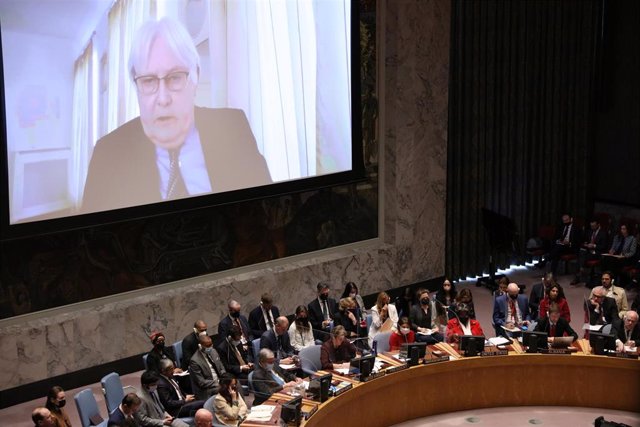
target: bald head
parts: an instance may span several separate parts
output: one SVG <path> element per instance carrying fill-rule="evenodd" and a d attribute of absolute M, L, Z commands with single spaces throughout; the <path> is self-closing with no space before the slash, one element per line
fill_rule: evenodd
<path fill-rule="evenodd" d="M 281 316 L 275 319 L 275 330 L 276 334 L 281 335 L 285 333 L 288 329 L 289 325 L 289 323 L 288 319 L 284 316 Z"/>
<path fill-rule="evenodd" d="M 207 409 L 201 408 L 195 414 L 194 418 L 196 427 L 211 427 L 213 420 L 213 416 L 211 412 Z"/>
<path fill-rule="evenodd" d="M 32 415 L 32 420 L 35 426 L 46 427 L 53 427 L 55 426 L 53 418 L 49 409 L 42 407 L 38 407 L 33 410 Z"/>
<path fill-rule="evenodd" d="M 607 290 L 602 286 L 598 286 L 593 289 L 593 296 L 597 297 L 602 298 L 606 296 Z"/>
<path fill-rule="evenodd" d="M 201 346 L 204 347 L 209 347 L 212 345 L 212 341 L 210 336 L 206 335 L 202 335 L 198 337 L 198 341 Z"/>
<path fill-rule="evenodd" d="M 509 295 L 509 296 L 513 297 L 518 295 L 520 290 L 518 285 L 517 284 L 512 282 L 507 286 L 507 292 Z"/>

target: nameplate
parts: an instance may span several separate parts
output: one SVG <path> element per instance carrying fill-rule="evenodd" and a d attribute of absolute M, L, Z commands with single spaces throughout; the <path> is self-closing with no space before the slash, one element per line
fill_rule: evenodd
<path fill-rule="evenodd" d="M 569 349 L 563 349 L 557 348 L 559 349 L 550 348 L 552 349 L 541 349 L 540 348 L 539 353 L 543 354 L 562 355 L 570 354 L 573 352 Z"/>
<path fill-rule="evenodd" d="M 341 386 L 332 391 L 332 396 L 334 396 L 335 397 L 340 395 L 346 391 L 351 389 L 353 388 L 353 384 L 347 384 L 342 386 Z"/>
<path fill-rule="evenodd" d="M 374 373 L 371 373 L 369 376 L 363 377 L 361 375 L 360 380 L 362 382 L 367 382 L 377 378 L 381 377 L 385 375 L 385 370 Z"/>
<path fill-rule="evenodd" d="M 480 356 L 484 357 L 499 356 L 504 356 L 508 355 L 508 350 L 497 350 L 495 351 L 484 351 L 480 352 Z"/>
<path fill-rule="evenodd" d="M 318 409 L 318 405 L 314 405 L 307 411 L 301 411 L 305 418 L 306 419 L 308 420 Z"/>
<path fill-rule="evenodd" d="M 423 364 L 426 365 L 438 363 L 445 362 L 449 361 L 449 356 L 438 356 L 440 357 L 436 357 L 429 359 L 423 359 Z"/>
<path fill-rule="evenodd" d="M 386 371 L 387 374 L 390 374 L 407 369 L 408 369 L 409 366 L 406 364 L 402 364 L 404 365 L 395 366 L 387 368 Z"/>
<path fill-rule="evenodd" d="M 639 357 L 640 356 L 636 353 L 617 352 L 615 353 L 609 353 L 608 356 L 613 357 L 631 359 L 638 359 Z"/>

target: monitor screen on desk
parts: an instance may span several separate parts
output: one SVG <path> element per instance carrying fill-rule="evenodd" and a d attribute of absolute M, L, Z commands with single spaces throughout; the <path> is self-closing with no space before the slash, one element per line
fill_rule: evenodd
<path fill-rule="evenodd" d="M 546 332 L 534 331 L 524 331 L 522 335 L 523 337 L 523 345 L 527 348 L 526 353 L 537 353 L 540 349 L 548 347 L 547 342 L 547 338 L 548 334 Z"/>
<path fill-rule="evenodd" d="M 403 355 L 410 367 L 418 364 L 420 359 L 425 357 L 426 351 L 426 343 L 422 342 L 415 342 L 413 343 L 408 343 L 402 344 L 401 350 L 400 354 Z"/>
<path fill-rule="evenodd" d="M 332 378 L 332 374 L 326 374 L 315 377 L 311 380 L 309 384 L 308 393 L 314 396 L 315 399 L 321 402 L 323 402 L 327 400 L 329 396 L 329 392 L 331 384 Z"/>
<path fill-rule="evenodd" d="M 476 356 L 484 350 L 485 336 L 468 335 L 464 335 L 460 337 L 460 349 L 463 353 L 465 357 L 469 357 Z"/>
<path fill-rule="evenodd" d="M 360 378 L 364 378 L 368 377 L 371 373 L 374 367 L 375 363 L 375 355 L 368 355 L 366 356 L 359 357 L 351 359 L 350 365 L 357 370 L 360 375 Z"/>
<path fill-rule="evenodd" d="M 292 424 L 296 426 L 300 425 L 301 419 L 301 413 L 302 397 L 300 396 L 290 400 L 282 405 L 281 414 L 281 419 L 288 425 Z"/>
<path fill-rule="evenodd" d="M 600 332 L 591 331 L 589 335 L 589 343 L 592 349 L 592 353 L 598 355 L 604 355 L 608 351 L 615 351 L 616 347 L 615 342 L 615 335 L 611 334 L 607 334 Z"/>

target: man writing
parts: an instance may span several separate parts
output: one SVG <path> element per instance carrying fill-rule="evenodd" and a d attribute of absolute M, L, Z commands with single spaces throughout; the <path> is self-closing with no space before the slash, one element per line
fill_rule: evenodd
<path fill-rule="evenodd" d="M 140 115 L 99 140 L 92 155 L 83 198 L 83 212 L 92 212 L 158 202 L 214 192 L 227 191 L 272 183 L 265 160 L 258 151 L 246 117 L 242 111 L 231 109 L 207 109 L 195 107 L 196 90 L 200 72 L 200 59 L 190 34 L 176 21 L 166 17 L 158 21 L 149 21 L 139 29 L 133 41 L 129 59 L 130 76 L 136 88 Z"/>

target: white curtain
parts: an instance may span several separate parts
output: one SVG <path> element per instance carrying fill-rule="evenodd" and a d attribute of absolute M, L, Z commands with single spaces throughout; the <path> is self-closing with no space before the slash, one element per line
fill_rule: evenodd
<path fill-rule="evenodd" d="M 133 37 L 139 26 L 150 18 L 154 17 L 155 11 L 155 0 L 117 0 L 109 12 L 108 19 L 108 56 L 107 123 L 107 133 L 112 131 L 126 122 L 138 116 L 139 112 L 135 87 L 131 81 L 128 68 L 128 59 Z"/>
<path fill-rule="evenodd" d="M 72 162 L 71 197 L 76 209 L 80 208 L 84 186 L 88 170 L 88 165 L 93 144 L 93 137 L 91 130 L 92 116 L 91 118 L 92 81 L 91 77 L 93 53 L 93 43 L 89 42 L 88 46 L 74 64 L 73 112 L 72 117 L 72 150 L 73 155 Z"/>
<path fill-rule="evenodd" d="M 349 1 L 335 0 L 283 0 L 241 1 L 229 0 L 211 2 L 210 51 L 213 107 L 225 107 L 240 108 L 246 112 L 259 147 L 266 159 L 274 180 L 279 181 L 349 169 L 351 165 L 350 63 L 349 52 L 350 16 Z M 339 62 L 327 61 L 325 57 L 341 58 Z"/>

